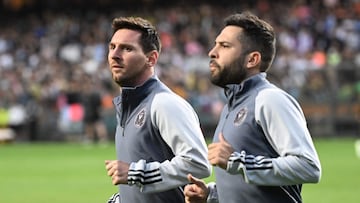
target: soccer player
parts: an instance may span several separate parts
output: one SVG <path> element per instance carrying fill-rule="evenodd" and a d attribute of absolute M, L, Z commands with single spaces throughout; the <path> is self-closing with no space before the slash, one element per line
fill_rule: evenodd
<path fill-rule="evenodd" d="M 225 26 L 215 40 L 215 45 L 209 53 L 210 63 L 209 62 L 212 83 L 223 88 L 228 102 L 224 107 L 213 138 L 213 143 L 208 146 L 208 159 L 215 168 L 216 183 L 212 182 L 206 185 L 204 181 L 189 173 L 188 179 L 194 184 L 186 185 L 184 192 L 187 203 L 202 202 L 239 203 L 302 203 L 301 190 L 303 183 L 317 183 L 321 176 L 321 165 L 306 123 L 301 107 L 293 97 L 269 82 L 266 78 L 266 72 L 271 66 L 275 53 L 275 34 L 271 25 L 249 12 L 230 15 L 225 20 Z"/>
<path fill-rule="evenodd" d="M 200 126 L 198 116 L 190 105 L 182 98 L 174 93 L 157 78 L 154 71 L 160 53 L 161 47 L 159 36 L 154 26 L 148 21 L 139 17 L 120 17 L 113 20 L 113 34 L 109 46 L 108 60 L 113 79 L 121 88 L 121 94 L 113 100 L 117 113 L 117 123 L 115 139 L 117 160 L 105 160 L 107 173 L 112 179 L 112 183 L 119 186 L 119 193 L 110 198 L 109 202 L 135 203 L 184 203 L 183 187 L 188 183 L 187 174 L 191 173 L 203 178 L 209 176 L 211 172 L 211 166 L 207 159 L 207 147 Z"/>

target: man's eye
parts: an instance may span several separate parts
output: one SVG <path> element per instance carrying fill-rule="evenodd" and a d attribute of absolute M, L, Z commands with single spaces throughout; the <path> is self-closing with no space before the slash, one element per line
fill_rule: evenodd
<path fill-rule="evenodd" d="M 130 47 L 123 47 L 123 50 L 126 51 L 132 51 L 132 48 Z"/>
<path fill-rule="evenodd" d="M 111 49 L 111 50 L 115 48 L 115 45 L 111 44 L 109 44 L 109 49 Z"/>

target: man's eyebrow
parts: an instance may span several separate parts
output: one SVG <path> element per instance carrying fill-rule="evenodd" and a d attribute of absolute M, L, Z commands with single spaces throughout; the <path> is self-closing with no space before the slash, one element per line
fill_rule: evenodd
<path fill-rule="evenodd" d="M 215 44 L 226 45 L 232 45 L 232 43 L 227 41 L 223 41 L 225 40 L 221 41 L 215 41 Z"/>

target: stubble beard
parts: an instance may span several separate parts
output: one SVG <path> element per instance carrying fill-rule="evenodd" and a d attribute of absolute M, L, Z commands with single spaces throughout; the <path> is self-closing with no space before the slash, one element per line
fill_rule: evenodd
<path fill-rule="evenodd" d="M 138 85 L 139 78 L 141 78 L 144 73 L 145 69 L 144 68 L 136 71 L 125 71 L 120 73 L 116 73 L 112 72 L 112 77 L 115 83 L 119 85 L 121 87 L 134 87 Z"/>
<path fill-rule="evenodd" d="M 123 77 L 125 76 L 121 74 L 116 74 L 112 73 L 112 77 L 114 82 L 119 86 L 121 87 L 125 87 L 130 86 L 129 84 L 130 78 Z"/>
<path fill-rule="evenodd" d="M 114 82 L 121 87 L 122 85 L 123 87 L 123 81 L 122 83 L 123 79 L 117 74 L 112 72 L 112 77 Z"/>

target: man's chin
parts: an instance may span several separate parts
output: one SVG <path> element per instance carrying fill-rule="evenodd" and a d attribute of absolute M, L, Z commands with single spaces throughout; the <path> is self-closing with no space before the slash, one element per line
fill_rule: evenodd
<path fill-rule="evenodd" d="M 213 77 L 211 77 L 210 80 L 212 84 L 220 87 L 224 87 L 224 85 L 222 85 L 222 83 L 217 79 Z"/>
<path fill-rule="evenodd" d="M 114 76 L 113 77 L 114 82 L 120 86 L 124 85 L 123 84 L 122 80 L 121 79 L 121 78 Z"/>

